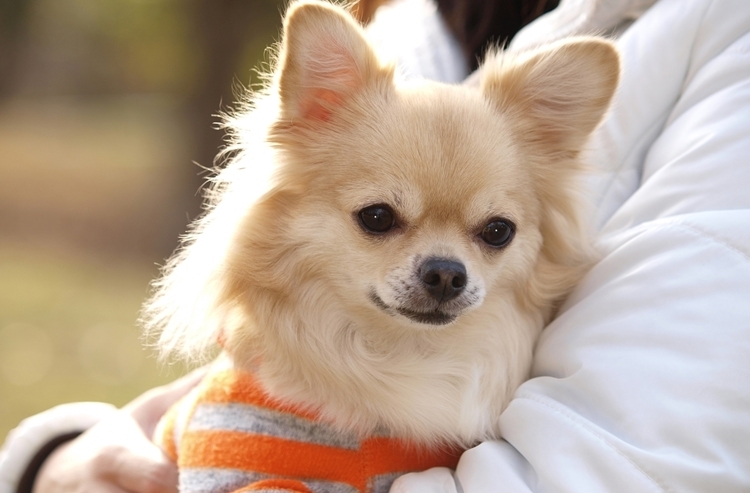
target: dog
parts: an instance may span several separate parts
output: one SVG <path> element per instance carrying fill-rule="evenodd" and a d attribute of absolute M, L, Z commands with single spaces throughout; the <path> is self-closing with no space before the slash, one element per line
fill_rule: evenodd
<path fill-rule="evenodd" d="M 233 137 L 230 162 L 215 178 L 206 215 L 199 219 L 158 281 L 142 316 L 148 333 L 157 335 L 161 354 L 200 360 L 219 342 L 224 354 L 204 382 L 164 417 L 155 438 L 180 467 L 180 491 L 386 491 L 397 474 L 437 466 L 454 467 L 461 451 L 481 441 L 500 437 L 499 417 L 519 385 L 528 377 L 535 340 L 592 261 L 578 185 L 586 140 L 605 115 L 618 82 L 619 60 L 613 44 L 597 38 L 574 38 L 525 53 L 491 53 L 481 69 L 479 89 L 421 81 L 399 82 L 393 66 L 381 61 L 362 30 L 344 8 L 314 0 L 303 0 L 288 7 L 281 44 L 267 87 L 226 120 Z"/>

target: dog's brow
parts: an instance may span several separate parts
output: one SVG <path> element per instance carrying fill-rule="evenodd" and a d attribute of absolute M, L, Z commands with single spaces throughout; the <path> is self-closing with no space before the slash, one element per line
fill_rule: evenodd
<path fill-rule="evenodd" d="M 397 207 L 402 208 L 403 206 L 403 196 L 401 192 L 396 192 L 394 195 L 394 203 Z"/>

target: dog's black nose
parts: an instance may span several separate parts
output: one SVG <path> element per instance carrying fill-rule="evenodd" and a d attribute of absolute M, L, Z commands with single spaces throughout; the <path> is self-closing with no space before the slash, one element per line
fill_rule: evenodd
<path fill-rule="evenodd" d="M 419 276 L 429 295 L 439 302 L 445 302 L 454 299 L 462 293 L 466 285 L 467 279 L 466 269 L 462 263 L 451 260 L 439 258 L 432 258 L 423 262 L 419 270 Z"/>

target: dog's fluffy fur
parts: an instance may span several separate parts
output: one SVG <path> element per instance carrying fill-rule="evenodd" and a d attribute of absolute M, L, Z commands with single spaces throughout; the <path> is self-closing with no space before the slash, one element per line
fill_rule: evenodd
<path fill-rule="evenodd" d="M 274 75 L 264 91 L 229 120 L 235 156 L 215 180 L 208 211 L 187 237 L 183 248 L 169 263 L 143 316 L 147 330 L 158 333 L 161 352 L 195 358 L 205 355 L 219 337 L 239 368 L 253 369 L 271 394 L 315 410 L 342 428 L 367 433 L 382 428 L 419 443 L 451 442 L 465 445 L 498 436 L 498 418 L 519 384 L 527 377 L 535 341 L 562 298 L 578 280 L 590 261 L 576 187 L 581 167 L 578 154 L 605 113 L 618 81 L 618 56 L 610 43 L 592 38 L 572 39 L 528 53 L 490 55 L 482 70 L 480 89 L 426 82 L 396 83 L 393 67 L 381 63 L 360 28 L 342 8 L 306 0 L 289 7 Z M 437 302 L 425 294 L 418 268 L 429 258 L 447 259 L 464 265 L 468 279 L 461 295 L 450 301 Z M 393 228 L 383 234 L 368 232 L 359 219 L 359 211 L 375 204 L 386 204 L 397 218 Z M 480 238 L 483 227 L 497 217 L 515 224 L 515 236 L 505 248 L 491 247 Z M 422 321 L 413 313 L 442 314 L 442 319 Z"/>

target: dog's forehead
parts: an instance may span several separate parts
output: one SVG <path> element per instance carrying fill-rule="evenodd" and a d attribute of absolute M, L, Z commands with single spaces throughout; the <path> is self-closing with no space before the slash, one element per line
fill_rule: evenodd
<path fill-rule="evenodd" d="M 475 90 L 437 85 L 424 85 L 398 92 L 361 127 L 353 130 L 355 136 L 349 146 L 352 185 L 352 199 L 361 202 L 384 200 L 410 212 L 430 211 L 434 215 L 485 215 L 506 210 L 525 193 L 529 193 L 529 172 L 525 170 L 509 125 L 493 106 Z"/>

